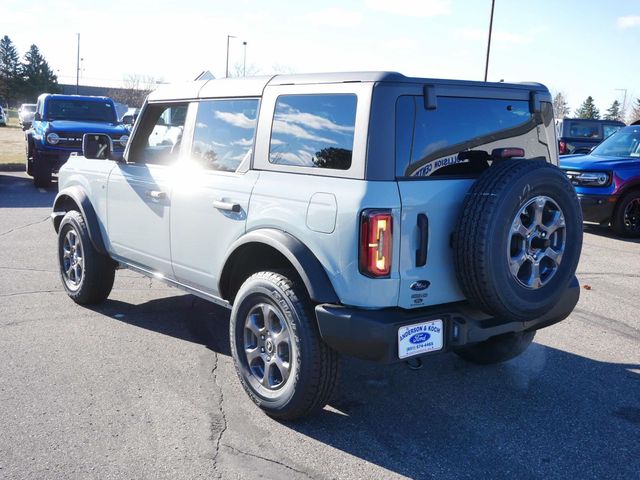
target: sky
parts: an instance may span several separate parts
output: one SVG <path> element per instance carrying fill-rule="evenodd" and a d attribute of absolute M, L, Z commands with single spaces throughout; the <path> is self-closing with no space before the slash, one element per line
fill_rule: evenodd
<path fill-rule="evenodd" d="M 491 0 L 360 0 L 356 1 L 144 0 L 41 0 L 33 3 L 22 0 L 0 0 L 0 35 L 9 35 L 22 56 L 32 43 L 38 46 L 62 83 L 75 83 L 77 36 L 79 32 L 82 63 L 81 84 L 119 86 L 127 74 L 150 77 L 167 82 L 190 81 L 203 70 L 210 70 L 217 78 L 225 75 L 227 35 L 231 35 L 229 57 L 231 70 L 242 66 L 245 41 L 247 71 L 260 73 L 377 70 L 397 71 L 409 76 L 483 80 Z M 640 0 L 496 0 L 488 80 L 535 81 L 546 84 L 553 92 L 562 91 L 574 111 L 589 94 L 603 113 L 615 99 L 622 101 L 625 93 L 615 89 L 627 89 L 627 103 L 640 96 Z"/>

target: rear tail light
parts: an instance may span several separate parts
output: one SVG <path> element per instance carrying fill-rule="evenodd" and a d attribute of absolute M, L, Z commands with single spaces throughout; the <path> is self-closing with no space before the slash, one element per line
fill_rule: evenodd
<path fill-rule="evenodd" d="M 391 269 L 392 243 L 392 236 L 393 218 L 391 212 L 387 210 L 364 210 L 361 215 L 359 247 L 359 268 L 361 273 L 367 276 L 376 278 L 389 277 Z"/>
<path fill-rule="evenodd" d="M 563 154 L 567 153 L 567 147 L 566 142 L 562 141 L 560 141 L 559 144 L 559 154 Z"/>

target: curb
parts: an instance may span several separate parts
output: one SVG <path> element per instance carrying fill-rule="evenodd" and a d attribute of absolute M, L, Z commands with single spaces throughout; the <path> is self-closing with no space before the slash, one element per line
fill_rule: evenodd
<path fill-rule="evenodd" d="M 24 171 L 25 167 L 24 163 L 9 163 L 7 164 L 0 164 L 0 171 L 9 172 Z"/>

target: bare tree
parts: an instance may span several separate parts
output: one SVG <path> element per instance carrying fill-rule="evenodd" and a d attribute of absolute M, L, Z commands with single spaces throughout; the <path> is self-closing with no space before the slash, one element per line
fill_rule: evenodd
<path fill-rule="evenodd" d="M 244 76 L 253 76 L 258 75 L 262 73 L 260 68 L 256 65 L 252 63 L 245 66 L 243 63 L 238 62 L 231 67 L 229 71 L 229 77 L 234 78 L 241 78 Z"/>
<path fill-rule="evenodd" d="M 556 119 L 562 119 L 566 117 L 570 114 L 570 109 L 563 93 L 561 92 L 557 92 L 553 99 L 553 105 L 554 115 Z"/>
<path fill-rule="evenodd" d="M 123 88 L 119 89 L 115 89 L 110 92 L 110 96 L 116 101 L 127 105 L 130 107 L 141 107 L 147 95 L 157 88 L 158 84 L 162 83 L 162 79 L 147 75 L 133 74 L 126 74 L 123 79 Z"/>

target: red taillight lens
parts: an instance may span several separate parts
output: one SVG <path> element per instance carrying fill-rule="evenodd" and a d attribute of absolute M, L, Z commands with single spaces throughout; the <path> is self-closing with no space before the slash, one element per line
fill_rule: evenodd
<path fill-rule="evenodd" d="M 563 141 L 560 141 L 559 144 L 559 154 L 565 154 L 567 150 L 566 145 L 567 144 Z"/>
<path fill-rule="evenodd" d="M 391 270 L 392 242 L 392 236 L 393 218 L 390 212 L 385 210 L 366 210 L 362 212 L 360 228 L 359 261 L 360 272 L 365 275 L 372 277 L 388 277 Z"/>

